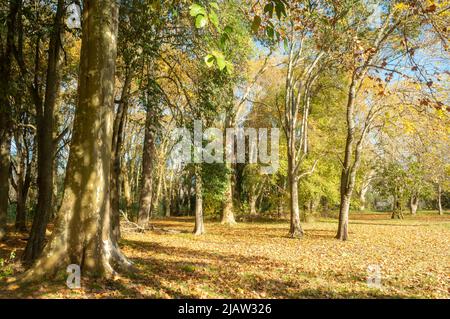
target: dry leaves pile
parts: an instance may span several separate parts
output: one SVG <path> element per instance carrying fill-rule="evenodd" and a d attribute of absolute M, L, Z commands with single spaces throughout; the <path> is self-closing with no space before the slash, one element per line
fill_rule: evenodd
<path fill-rule="evenodd" d="M 129 298 L 333 298 L 449 298 L 450 252 L 450 216 L 441 217 L 428 215 L 392 221 L 387 214 L 355 214 L 351 216 L 350 241 L 342 242 L 335 240 L 336 220 L 324 219 L 303 225 L 307 235 L 301 240 L 287 238 L 287 223 L 243 223 L 230 227 L 214 223 L 206 223 L 207 234 L 199 237 L 191 235 L 192 219 L 176 218 L 154 221 L 155 229 L 165 229 L 178 230 L 173 232 L 152 231 L 126 234 L 121 243 L 124 252 L 135 264 L 139 271 L 112 281 L 83 280 L 81 290 L 69 290 L 62 281 L 45 283 L 36 287 L 7 288 L 2 283 L 0 290 L 0 297 Z M 378 265 L 381 269 L 381 288 L 370 288 L 366 283 L 369 265 Z M 6 251 L 6 247 L 0 247 L 0 251 Z"/>

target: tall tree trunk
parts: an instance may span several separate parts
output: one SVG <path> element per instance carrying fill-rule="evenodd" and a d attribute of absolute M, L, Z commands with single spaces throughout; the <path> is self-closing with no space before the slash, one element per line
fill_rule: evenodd
<path fill-rule="evenodd" d="M 228 171 L 227 176 L 227 183 L 225 193 L 221 224 L 233 225 L 236 224 L 236 223 L 233 210 L 233 195 L 232 174 L 232 170 L 231 163 L 226 163 Z"/>
<path fill-rule="evenodd" d="M 7 128 L 8 124 L 2 125 L 6 122 L 4 114 L 0 114 L 0 129 L 2 130 L 0 138 L 0 241 L 4 238 L 6 234 L 6 230 L 7 216 L 9 200 L 9 192 L 10 160 L 11 136 L 9 131 Z"/>
<path fill-rule="evenodd" d="M 124 169 L 127 167 L 122 167 L 122 178 L 123 176 L 122 182 L 123 186 L 122 188 L 123 196 L 125 204 L 125 207 L 127 215 L 128 215 L 132 204 L 131 187 L 129 181 L 129 175 L 128 171 L 124 171 Z"/>
<path fill-rule="evenodd" d="M 364 179 L 362 183 L 361 189 L 359 194 L 360 204 L 360 211 L 365 211 L 366 207 L 366 196 L 369 189 L 371 180 L 375 172 L 372 170 L 370 170 L 369 173 L 364 176 Z"/>
<path fill-rule="evenodd" d="M 348 239 L 348 229 L 349 211 L 351 200 L 356 178 L 356 172 L 358 168 L 360 160 L 363 137 L 362 135 L 354 151 L 353 149 L 355 134 L 354 107 L 356 92 L 357 80 L 362 76 L 362 74 L 358 75 L 354 72 L 348 95 L 346 120 L 347 126 L 347 133 L 343 166 L 341 174 L 340 193 L 340 204 L 338 230 L 337 233 L 336 238 L 344 241 Z M 353 152 L 355 157 L 353 164 L 352 161 Z"/>
<path fill-rule="evenodd" d="M 153 128 L 154 114 L 150 108 L 147 111 L 145 129 L 144 145 L 143 150 L 142 165 L 141 188 L 139 201 L 138 222 L 139 226 L 146 226 L 149 220 L 150 216 L 150 211 L 152 206 L 153 186 L 153 178 L 152 178 L 154 159 L 154 130 Z"/>
<path fill-rule="evenodd" d="M 204 229 L 203 210 L 202 199 L 202 184 L 201 169 L 200 164 L 196 164 L 195 167 L 195 221 L 194 232 L 193 230 L 194 235 L 200 235 L 204 234 L 205 230 Z"/>
<path fill-rule="evenodd" d="M 41 256 L 23 278 L 23 280 L 37 280 L 43 277 L 55 274 L 58 270 L 66 269 L 68 264 L 76 264 L 81 267 L 83 275 L 106 277 L 112 276 L 116 269 L 132 266 L 121 253 L 111 233 L 109 181 L 110 183 L 111 150 L 114 104 L 114 86 L 118 13 L 118 3 L 114 0 L 85 0 L 83 10 L 83 23 L 78 94 L 78 106 L 75 113 L 74 125 L 66 176 L 64 195 L 53 233 Z"/>
<path fill-rule="evenodd" d="M 410 199 L 410 211 L 412 215 L 416 215 L 418 207 L 419 201 L 419 199 L 417 195 L 412 195 Z"/>
<path fill-rule="evenodd" d="M 111 214 L 112 218 L 111 222 L 112 234 L 117 242 L 121 237 L 120 228 L 120 191 L 121 163 L 121 154 L 123 142 L 123 132 L 128 106 L 128 95 L 132 79 L 132 71 L 127 70 L 119 104 L 118 107 L 117 113 L 114 120 L 112 141 L 111 164 L 112 165 L 110 186 L 111 188 Z"/>
<path fill-rule="evenodd" d="M 42 108 L 39 101 L 35 101 L 36 105 L 37 122 L 38 174 L 37 180 L 38 190 L 38 199 L 36 212 L 34 217 L 29 239 L 23 255 L 24 262 L 31 262 L 37 258 L 41 254 L 44 244 L 47 225 L 53 209 L 53 185 L 54 139 L 53 135 L 54 127 L 54 111 L 60 86 L 61 78 L 60 70 L 61 64 L 61 38 L 63 34 L 63 29 L 65 6 L 65 0 L 58 0 L 58 4 L 53 26 L 49 47 L 47 72 L 45 98 Z"/>
<path fill-rule="evenodd" d="M 441 184 L 438 184 L 438 201 L 437 199 L 438 207 L 439 215 L 443 215 L 444 214 L 442 204 L 442 189 Z"/>
<path fill-rule="evenodd" d="M 11 91 L 11 70 L 13 54 L 14 36 L 16 25 L 16 21 L 17 13 L 22 2 L 18 0 L 11 0 L 9 3 L 9 10 L 6 23 L 7 32 L 6 39 L 6 44 L 1 48 L 3 49 L 0 53 L 0 74 L 1 78 L 0 83 L 0 241 L 6 236 L 6 229 L 7 215 L 9 200 L 9 187 L 10 165 L 11 134 L 12 126 L 11 106 L 10 101 Z"/>
<path fill-rule="evenodd" d="M 288 177 L 290 197 L 289 199 L 290 211 L 290 225 L 289 236 L 292 238 L 299 238 L 303 236 L 304 232 L 301 226 L 300 221 L 300 213 L 298 193 L 298 180 L 296 172 L 296 143 L 295 134 L 292 127 L 289 132 L 289 142 L 290 146 L 287 151 L 288 153 Z"/>

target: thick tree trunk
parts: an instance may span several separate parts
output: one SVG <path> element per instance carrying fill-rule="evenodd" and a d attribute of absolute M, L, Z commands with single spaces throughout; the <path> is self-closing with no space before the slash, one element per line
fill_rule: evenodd
<path fill-rule="evenodd" d="M 111 172 L 111 179 L 110 183 L 111 191 L 111 199 L 112 233 L 117 242 L 121 236 L 120 229 L 120 191 L 121 163 L 121 154 L 123 142 L 123 131 L 125 124 L 126 115 L 128 107 L 128 94 L 131 83 L 132 77 L 131 71 L 128 71 L 126 75 L 117 112 L 114 121 L 112 142 L 111 163 L 112 167 Z"/>
<path fill-rule="evenodd" d="M 80 70 L 78 94 L 78 105 L 75 115 L 72 138 L 66 176 L 64 196 L 53 233 L 41 256 L 23 278 L 23 280 L 37 280 L 43 277 L 53 275 L 59 270 L 65 270 L 69 264 L 76 264 L 81 267 L 83 276 L 87 275 L 104 277 L 113 275 L 117 268 L 127 268 L 131 265 L 121 253 L 111 233 L 109 181 L 110 181 L 112 126 L 114 103 L 114 86 L 118 13 L 118 3 L 113 0 L 85 0 L 83 10 L 83 29 L 80 62 Z"/>
<path fill-rule="evenodd" d="M 416 215 L 418 207 L 419 201 L 419 200 L 418 196 L 414 195 L 410 197 L 410 212 L 412 215 Z"/>
<path fill-rule="evenodd" d="M 233 196 L 232 173 L 232 168 L 230 163 L 227 163 L 228 174 L 227 175 L 227 183 L 225 192 L 224 197 L 224 201 L 221 224 L 225 224 L 228 225 L 232 225 L 236 224 L 236 223 L 233 210 L 234 209 L 233 204 Z"/>
<path fill-rule="evenodd" d="M 442 188 L 440 184 L 438 184 L 438 199 L 437 201 L 438 205 L 438 209 L 439 215 L 443 215 L 444 214 L 442 204 Z"/>
<path fill-rule="evenodd" d="M 24 262 L 31 262 L 37 258 L 41 253 L 44 245 L 46 228 L 53 209 L 53 184 L 54 140 L 53 136 L 54 126 L 54 112 L 60 85 L 61 77 L 60 73 L 61 61 L 61 37 L 63 33 L 63 29 L 65 6 L 64 0 L 58 0 L 58 6 L 54 21 L 52 34 L 49 46 L 47 74 L 45 96 L 43 107 L 35 100 L 37 112 L 37 135 L 38 163 L 37 167 L 38 173 L 37 181 L 38 189 L 38 200 L 36 213 L 34 217 L 29 239 L 23 255 Z"/>
<path fill-rule="evenodd" d="M 350 202 L 350 197 L 349 197 L 345 195 L 341 195 L 341 199 L 339 215 L 338 234 L 337 232 L 336 238 L 344 241 L 348 239 L 348 226 Z"/>
<path fill-rule="evenodd" d="M 200 235 L 204 234 L 205 230 L 204 229 L 203 210 L 202 199 L 202 185 L 201 168 L 198 163 L 195 168 L 195 221 L 194 232 L 193 230 L 194 235 Z"/>
<path fill-rule="evenodd" d="M 138 222 L 139 226 L 145 227 L 149 220 L 152 206 L 153 188 L 153 178 L 152 178 L 154 158 L 154 136 L 153 125 L 154 115 L 151 109 L 147 110 L 144 143 L 142 163 L 142 167 L 141 188 L 139 201 Z"/>
<path fill-rule="evenodd" d="M 16 30 L 16 18 L 19 7 L 19 0 L 11 0 L 9 3 L 9 10 L 6 22 L 7 33 L 6 38 L 6 44 L 0 52 L 0 74 L 1 78 L 0 83 L 0 241 L 6 236 L 6 229 L 7 215 L 9 200 L 9 187 L 10 165 L 11 134 L 12 124 L 10 99 L 11 70 L 13 55 L 14 34 Z"/>

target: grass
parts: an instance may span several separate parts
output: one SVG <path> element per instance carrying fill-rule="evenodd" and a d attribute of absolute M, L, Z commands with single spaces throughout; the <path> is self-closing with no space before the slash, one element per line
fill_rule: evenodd
<path fill-rule="evenodd" d="M 197 237 L 189 233 L 194 226 L 191 218 L 173 218 L 153 221 L 155 225 L 166 229 L 179 230 L 179 233 L 153 232 L 124 234 L 121 244 L 123 251 L 136 265 L 138 272 L 120 277 L 115 280 L 82 280 L 82 289 L 72 290 L 66 288 L 64 281 L 46 282 L 36 286 L 21 287 L 0 282 L 0 297 L 77 298 L 402 298 L 449 298 L 450 252 L 450 215 L 440 216 L 436 214 L 420 214 L 416 216 L 406 216 L 405 220 L 391 220 L 389 213 L 351 213 L 350 230 L 350 241 L 341 242 L 334 239 L 337 223 L 335 219 L 325 218 L 303 224 L 306 234 L 303 239 L 298 240 L 287 238 L 287 221 L 240 223 L 232 227 L 210 222 L 206 224 L 207 234 Z M 13 250 L 19 256 L 24 245 L 23 234 L 12 234 L 8 243 L 0 245 L 0 258 L 6 260 Z M 381 289 L 367 287 L 368 265 L 378 265 L 381 270 Z M 3 267 L 13 267 L 16 274 L 23 270 L 19 265 L 10 263 Z"/>

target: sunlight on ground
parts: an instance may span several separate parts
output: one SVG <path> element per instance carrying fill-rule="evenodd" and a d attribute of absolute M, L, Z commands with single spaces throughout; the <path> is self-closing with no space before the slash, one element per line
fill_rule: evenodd
<path fill-rule="evenodd" d="M 223 226 L 217 223 L 206 223 L 207 234 L 196 238 L 190 232 L 193 226 L 192 220 L 184 218 L 175 218 L 154 221 L 154 225 L 165 230 L 175 230 L 176 232 L 155 231 L 125 234 L 121 244 L 125 253 L 135 264 L 140 271 L 113 281 L 83 281 L 81 290 L 68 290 L 63 281 L 25 288 L 0 286 L 2 297 L 16 297 L 125 298 L 355 298 L 392 297 L 449 298 L 450 248 L 450 216 L 423 215 L 401 221 L 390 220 L 388 214 L 352 214 L 350 226 L 350 241 L 340 242 L 334 239 L 337 225 L 335 220 L 325 219 L 303 224 L 307 235 L 301 240 L 287 238 L 287 222 L 265 223 L 240 223 L 233 227 Z M 382 289 L 369 288 L 366 282 L 368 265 L 380 265 Z M 0 251 L 4 256 L 7 252 L 7 246 L 1 246 Z"/>

